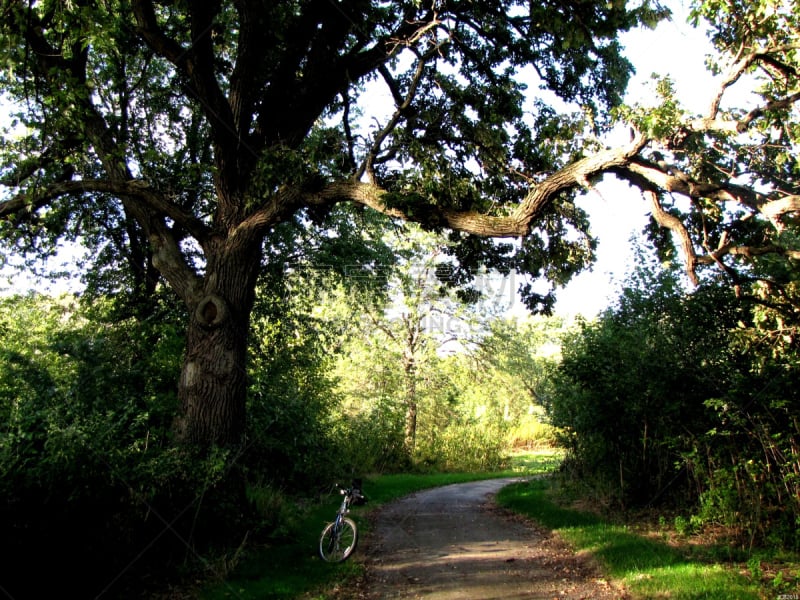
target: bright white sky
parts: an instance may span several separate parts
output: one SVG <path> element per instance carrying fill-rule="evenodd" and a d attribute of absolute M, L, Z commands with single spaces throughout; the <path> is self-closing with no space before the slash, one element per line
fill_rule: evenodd
<path fill-rule="evenodd" d="M 648 208 L 641 194 L 614 180 L 606 180 L 598 186 L 600 194 L 589 192 L 580 199 L 579 205 L 590 214 L 591 230 L 598 239 L 597 261 L 592 271 L 580 274 L 557 294 L 556 313 L 566 315 L 580 314 L 588 318 L 594 317 L 615 298 L 617 288 L 634 264 L 633 249 L 630 238 L 642 231 L 648 220 Z M 654 30 L 637 30 L 623 35 L 621 39 L 627 51 L 626 55 L 636 68 L 636 74 L 629 85 L 626 103 L 647 103 L 653 89 L 651 75 L 655 73 L 671 77 L 675 84 L 677 96 L 688 110 L 699 114 L 706 112 L 715 91 L 711 76 L 705 67 L 705 57 L 713 51 L 704 31 L 694 29 L 687 23 L 689 3 L 682 0 L 673 0 L 665 2 L 673 11 L 672 21 L 663 22 Z"/>
<path fill-rule="evenodd" d="M 642 230 L 647 220 L 647 208 L 641 194 L 616 181 L 605 181 L 598 186 L 600 193 L 588 192 L 578 203 L 590 214 L 592 230 L 599 240 L 598 259 L 593 271 L 580 274 L 565 288 L 558 293 L 557 313 L 567 315 L 581 314 L 590 318 L 606 307 L 615 294 L 616 284 L 620 283 L 633 264 L 633 256 L 630 238 Z M 678 96 L 687 108 L 696 113 L 704 112 L 715 90 L 705 66 L 705 56 L 712 50 L 703 32 L 692 29 L 686 22 L 688 11 L 686 0 L 666 0 L 673 12 L 672 20 L 659 25 L 657 29 L 631 32 L 621 37 L 627 53 L 637 72 L 629 87 L 627 102 L 645 102 L 652 89 L 651 74 L 670 75 L 675 83 Z M 56 292 L 63 289 L 63 284 L 52 286 L 45 282 L 22 278 L 15 273 L 13 284 L 4 273 L 0 277 L 0 294 L 12 287 L 18 291 L 33 286 L 42 291 Z M 59 257 L 53 266 L 70 263 L 70 252 Z M 505 301 L 510 300 L 505 289 Z"/>

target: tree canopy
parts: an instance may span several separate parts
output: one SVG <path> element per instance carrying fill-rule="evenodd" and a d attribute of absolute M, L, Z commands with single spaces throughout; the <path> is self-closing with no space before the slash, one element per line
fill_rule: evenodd
<path fill-rule="evenodd" d="M 508 1 L 480 4 L 322 2 L 249 3 L 235 2 L 161 4 L 152 2 L 4 4 L 6 70 L 1 86 L 21 110 L 22 134 L 5 142 L 3 182 L 8 188 L 1 214 L 38 215 L 33 224 L 21 217 L 9 222 L 5 237 L 30 243 L 44 235 L 70 233 L 96 245 L 116 239 L 117 259 L 128 258 L 143 281 L 156 275 L 145 262 L 149 245 L 156 268 L 185 301 L 202 295 L 199 279 L 219 246 L 257 246 L 270 228 L 305 208 L 317 215 L 344 201 L 366 205 L 393 216 L 482 235 L 521 237 L 539 226 L 551 236 L 527 243 L 513 262 L 504 248 L 505 263 L 539 273 L 549 248 L 566 264 L 588 258 L 586 250 L 560 239 L 565 222 L 585 226 L 569 209 L 551 209 L 550 222 L 536 222 L 555 194 L 573 187 L 575 178 L 593 174 L 589 164 L 529 194 L 530 183 L 581 155 L 581 121 L 559 115 L 545 100 L 526 97 L 521 71 L 532 66 L 536 80 L 565 100 L 603 112 L 619 103 L 631 66 L 621 55 L 615 34 L 643 21 L 652 22 L 662 13 L 646 5 L 634 10 L 598 2 L 555 8 Z M 377 117 L 373 108 L 377 84 L 391 97 L 393 105 Z M 468 264 L 490 247 L 474 242 L 459 255 Z M 369 124 L 358 120 L 359 114 L 376 117 Z M 191 251 L 180 245 L 192 238 Z"/>
<path fill-rule="evenodd" d="M 57 238 L 77 239 L 94 250 L 90 274 L 101 290 L 148 298 L 163 280 L 185 302 L 189 317 L 181 385 L 180 438 L 203 444 L 236 442 L 244 428 L 246 342 L 258 275 L 265 265 L 279 268 L 288 261 L 279 242 L 283 230 L 330 232 L 334 215 L 358 228 L 363 208 L 449 235 L 455 270 L 451 281 L 465 285 L 477 265 L 519 271 L 550 282 L 548 292 L 528 285 L 521 290 L 530 308 L 551 311 L 554 289 L 591 262 L 594 247 L 585 217 L 571 200 L 607 173 L 641 188 L 651 201 L 654 222 L 678 236 L 692 278 L 705 265 L 720 267 L 735 282 L 762 275 L 751 265 L 766 256 L 784 261 L 786 277 L 768 284 L 786 287 L 798 256 L 793 215 L 798 209 L 796 147 L 798 9 L 788 3 L 709 0 L 695 4 L 694 19 L 712 22 L 719 90 L 705 115 L 687 114 L 667 80 L 660 83 L 660 107 L 623 107 L 622 98 L 631 69 L 617 38 L 618 33 L 665 18 L 669 12 L 656 2 L 588 2 L 361 0 L 228 1 L 78 0 L 72 2 L 3 0 L 0 89 L 15 113 L 0 146 L 0 234 L 7 252 L 48 252 Z M 730 107 L 722 101 L 730 89 L 748 74 L 759 77 L 755 105 L 749 109 Z M 631 139 L 617 147 L 606 146 L 601 135 L 620 122 L 631 126 Z M 654 237 L 666 253 L 674 252 L 671 237 L 654 228 Z M 518 238 L 518 243 L 495 243 L 495 238 Z"/>

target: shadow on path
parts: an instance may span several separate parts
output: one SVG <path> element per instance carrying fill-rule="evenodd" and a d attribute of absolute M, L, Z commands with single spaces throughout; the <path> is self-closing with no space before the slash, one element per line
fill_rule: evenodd
<path fill-rule="evenodd" d="M 403 599 L 449 600 L 578 599 L 618 599 L 624 596 L 602 579 L 588 557 L 575 555 L 549 533 L 494 507 L 491 498 L 498 490 L 517 479 L 498 479 L 452 485 L 416 493 L 383 507 L 374 518 L 374 526 L 364 545 L 367 572 L 363 597 L 376 600 Z"/>

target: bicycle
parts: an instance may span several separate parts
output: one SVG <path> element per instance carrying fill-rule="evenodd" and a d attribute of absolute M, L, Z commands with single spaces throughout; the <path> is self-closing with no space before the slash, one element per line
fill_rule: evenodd
<path fill-rule="evenodd" d="M 365 503 L 366 499 L 361 490 L 361 480 L 355 479 L 350 488 L 340 488 L 340 493 L 344 496 L 334 521 L 329 523 L 324 527 L 320 537 L 319 546 L 319 555 L 325 562 L 336 563 L 341 562 L 347 559 L 355 549 L 358 541 L 358 530 L 355 522 L 350 518 L 346 516 L 350 509 L 350 505 L 357 505 Z"/>

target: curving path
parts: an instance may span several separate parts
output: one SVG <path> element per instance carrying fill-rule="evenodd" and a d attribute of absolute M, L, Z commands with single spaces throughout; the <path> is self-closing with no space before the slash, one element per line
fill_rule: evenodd
<path fill-rule="evenodd" d="M 447 486 L 417 493 L 383 507 L 375 517 L 373 528 L 360 550 L 366 564 L 367 574 L 360 587 L 358 597 L 377 600 L 404 599 L 453 600 L 573 599 L 619 599 L 625 596 L 602 579 L 587 557 L 575 555 L 549 533 L 535 528 L 531 524 L 496 509 L 490 500 L 494 493 L 514 479 L 500 479 Z"/>

